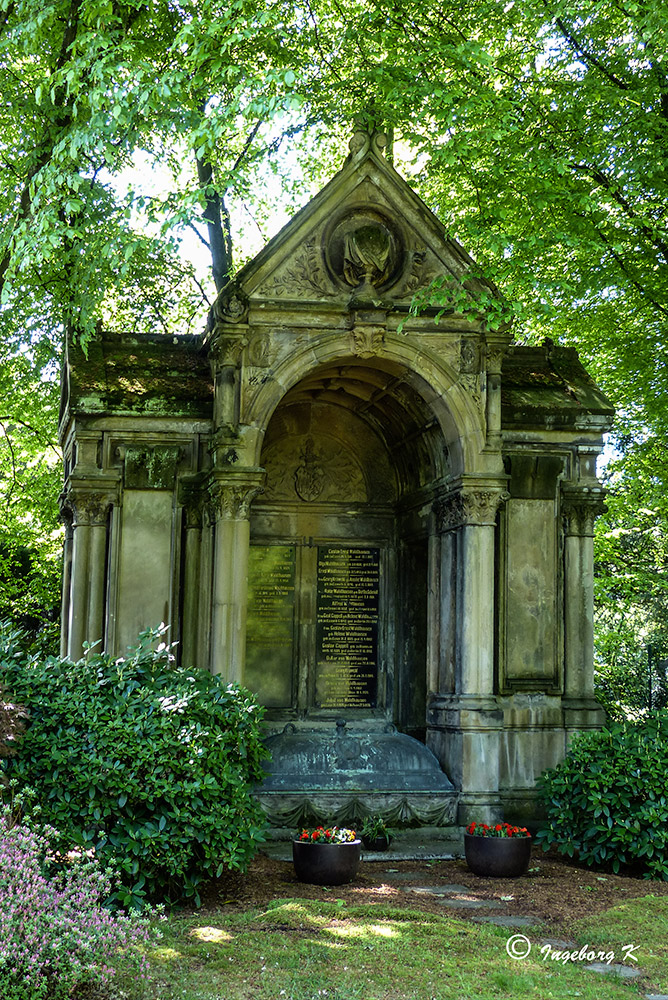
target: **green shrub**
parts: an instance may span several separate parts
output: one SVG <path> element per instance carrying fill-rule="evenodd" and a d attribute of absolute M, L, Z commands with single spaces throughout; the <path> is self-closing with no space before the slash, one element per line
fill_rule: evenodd
<path fill-rule="evenodd" d="M 263 836 L 264 815 L 251 797 L 251 785 L 263 777 L 262 761 L 266 755 L 259 728 L 260 711 L 249 693 L 203 671 L 175 668 L 168 648 L 157 631 L 147 631 L 126 660 L 92 653 L 77 663 L 52 657 L 43 661 L 20 653 L 15 634 L 0 635 L 0 660 L 4 682 L 31 714 L 19 755 L 2 762 L 7 779 L 18 779 L 18 788 L 34 788 L 41 811 L 40 820 L 60 831 L 62 851 L 76 845 L 119 867 L 125 887 L 114 898 L 124 906 L 138 905 L 145 896 L 173 901 L 187 896 L 199 904 L 199 886 L 204 879 L 218 876 L 226 868 L 244 870 Z"/>
<path fill-rule="evenodd" d="M 668 770 L 668 712 L 659 712 L 642 721 L 614 723 L 600 732 L 577 736 L 563 762 L 555 768 L 544 773 L 538 783 L 547 811 L 547 823 L 538 833 L 537 839 L 544 847 L 555 846 L 561 853 L 590 865 L 610 865 L 616 873 L 622 865 L 639 865 L 647 877 L 657 877 L 668 881 L 668 787 L 665 780 Z"/>

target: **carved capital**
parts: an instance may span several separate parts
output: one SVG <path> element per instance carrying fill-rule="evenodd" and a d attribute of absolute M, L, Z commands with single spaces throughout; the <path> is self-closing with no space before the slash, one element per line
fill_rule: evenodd
<path fill-rule="evenodd" d="M 435 501 L 434 510 L 439 532 L 445 532 L 466 525 L 494 525 L 496 521 L 496 515 L 500 505 L 509 498 L 510 494 L 506 491 L 489 489 L 468 490 L 450 494 Z"/>
<path fill-rule="evenodd" d="M 594 527 L 596 518 L 608 509 L 603 500 L 603 490 L 564 490 L 561 499 L 561 513 L 563 518 L 565 534 L 570 536 L 591 537 L 594 533 Z"/>
<path fill-rule="evenodd" d="M 497 375 L 501 373 L 503 359 L 507 352 L 509 345 L 505 343 L 489 343 L 486 348 L 486 353 L 487 369 L 488 375 Z"/>
<path fill-rule="evenodd" d="M 114 497 L 108 493 L 78 490 L 70 490 L 66 496 L 66 500 L 61 509 L 68 507 L 72 513 L 72 523 L 75 528 L 79 526 L 99 526 L 106 525 L 109 510 L 113 503 Z"/>
<path fill-rule="evenodd" d="M 239 364 L 242 353 L 248 342 L 247 338 L 243 333 L 228 334 L 226 333 L 217 337 L 211 349 L 211 359 L 215 369 L 217 367 L 236 366 Z"/>
<path fill-rule="evenodd" d="M 70 494 L 64 491 L 58 496 L 59 512 L 59 520 L 65 525 L 66 529 L 72 527 L 74 517 L 74 513 L 70 498 Z"/>
<path fill-rule="evenodd" d="M 186 529 L 201 529 L 203 520 L 203 515 L 206 498 L 199 483 L 193 482 L 181 481 L 179 488 L 179 502 L 183 509 Z"/>
<path fill-rule="evenodd" d="M 249 519 L 252 501 L 263 492 L 264 488 L 261 477 L 262 473 L 258 474 L 227 479 L 216 479 L 210 484 L 208 492 L 211 505 L 215 514 L 216 519 L 235 520 Z"/>

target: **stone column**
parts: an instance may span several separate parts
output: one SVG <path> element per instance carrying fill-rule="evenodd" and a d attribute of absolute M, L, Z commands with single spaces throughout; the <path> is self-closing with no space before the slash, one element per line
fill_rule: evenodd
<path fill-rule="evenodd" d="M 441 682 L 445 687 L 433 702 L 431 744 L 454 783 L 460 790 L 459 822 L 465 823 L 473 818 L 492 819 L 499 814 L 499 734 L 502 728 L 503 716 L 496 703 L 494 683 L 495 615 L 495 525 L 498 506 L 509 495 L 500 488 L 465 488 L 440 500 L 436 509 L 441 532 L 441 617 L 442 643 Z"/>
<path fill-rule="evenodd" d="M 201 552 L 202 530 L 202 499 L 198 487 L 188 488 L 182 486 L 182 499 L 185 522 L 185 549 L 184 556 L 182 646 L 182 663 L 186 666 L 205 666 L 198 661 L 198 636 L 200 596 Z"/>
<path fill-rule="evenodd" d="M 503 357 L 508 348 L 507 337 L 505 337 L 503 342 L 488 342 L 486 362 L 486 447 L 491 450 L 500 450 L 502 444 L 501 421 L 501 373 Z"/>
<path fill-rule="evenodd" d="M 606 510 L 601 488 L 572 488 L 564 487 L 562 491 L 561 511 L 564 519 L 564 662 L 565 666 L 564 695 L 573 711 L 598 709 L 594 698 L 593 657 L 594 643 L 593 615 L 594 593 L 594 552 L 593 545 L 595 518 Z M 572 719 L 573 725 L 578 726 L 578 719 Z"/>
<path fill-rule="evenodd" d="M 71 581 L 67 646 L 67 655 L 75 660 L 83 656 L 83 642 L 94 643 L 104 639 L 104 617 L 106 574 L 106 557 L 108 514 L 113 498 L 109 494 L 90 491 L 72 490 L 68 495 L 68 502 L 73 511 L 73 535 Z"/>
<path fill-rule="evenodd" d="M 60 656 L 67 657 L 69 624 L 69 614 L 71 594 L 72 564 L 73 534 L 73 510 L 67 499 L 67 494 L 63 493 L 59 498 L 60 510 L 60 519 L 65 525 L 65 534 L 63 552 L 61 619 Z"/>
<path fill-rule="evenodd" d="M 263 471 L 257 468 L 224 473 L 215 473 L 209 491 L 216 515 L 214 553 L 211 664 L 213 673 L 223 675 L 227 681 L 239 682 L 242 677 L 245 654 L 245 643 L 248 573 L 248 552 L 250 536 L 250 506 L 255 496 L 262 492 Z"/>

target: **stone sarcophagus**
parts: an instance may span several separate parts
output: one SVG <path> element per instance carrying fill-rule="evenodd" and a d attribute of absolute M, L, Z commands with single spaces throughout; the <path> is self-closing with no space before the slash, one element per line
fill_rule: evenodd
<path fill-rule="evenodd" d="M 515 346 L 510 330 L 486 323 L 487 304 L 500 298 L 495 286 L 475 275 L 474 263 L 384 158 L 381 136 L 357 135 L 342 170 L 219 295 L 201 338 L 101 333 L 85 355 L 69 343 L 64 371 L 61 434 L 66 464 L 62 506 L 66 529 L 62 650 L 77 658 L 89 641 L 120 655 L 145 627 L 166 622 L 183 663 L 207 668 L 252 689 L 265 707 L 269 738 L 310 745 L 309 766 L 294 770 L 287 789 L 274 770 L 263 793 L 276 822 L 318 795 L 386 795 L 384 811 L 440 816 L 441 821 L 533 816 L 536 775 L 562 757 L 571 732 L 599 726 L 603 718 L 593 693 L 593 523 L 603 501 L 594 466 L 613 412 L 571 349 L 547 341 L 540 347 Z M 391 738 L 416 740 L 440 769 L 425 788 L 411 787 L 412 765 L 389 747 Z M 346 769 L 331 764 L 332 732 L 343 716 L 347 738 L 365 748 L 353 790 Z M 450 294 L 452 308 L 410 309 L 436 279 Z"/>

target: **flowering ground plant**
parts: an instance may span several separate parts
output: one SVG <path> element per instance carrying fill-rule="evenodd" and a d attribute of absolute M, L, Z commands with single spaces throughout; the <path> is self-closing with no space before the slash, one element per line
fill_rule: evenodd
<path fill-rule="evenodd" d="M 357 838 L 355 830 L 335 826 L 331 827 L 325 827 L 321 826 L 311 830 L 303 829 L 297 839 L 299 842 L 322 843 L 340 844 L 354 842 Z"/>
<path fill-rule="evenodd" d="M 504 822 L 490 825 L 483 823 L 472 822 L 466 829 L 467 834 L 474 836 L 504 838 L 509 838 L 530 837 L 531 835 L 527 829 L 512 825 Z"/>
<path fill-rule="evenodd" d="M 129 974 L 138 989 L 149 972 L 144 952 L 155 943 L 156 935 L 147 917 L 134 913 L 111 913 L 103 904 L 110 894 L 114 876 L 94 859 L 85 856 L 63 859 L 53 852 L 52 843 L 55 832 L 46 827 L 38 830 L 14 822 L 9 810 L 5 808 L 0 814 L 0 995 L 3 1000 L 58 1000 L 72 995 L 76 989 L 88 990 L 106 986 L 117 972 Z"/>

